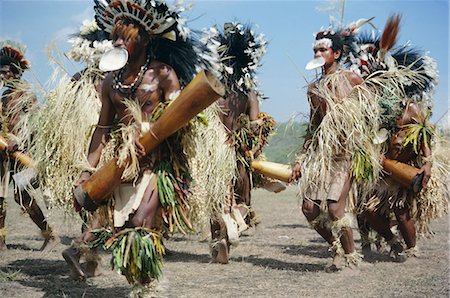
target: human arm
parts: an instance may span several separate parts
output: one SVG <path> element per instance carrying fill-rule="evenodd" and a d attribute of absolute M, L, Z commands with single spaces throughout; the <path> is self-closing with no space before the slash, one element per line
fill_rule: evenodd
<path fill-rule="evenodd" d="M 307 98 L 310 106 L 309 119 L 309 123 L 307 127 L 301 152 L 302 153 L 306 152 L 310 145 L 315 131 L 319 126 L 321 122 L 320 106 L 321 102 L 317 94 L 313 90 L 313 85 L 308 86 Z"/>
<path fill-rule="evenodd" d="M 421 148 L 420 152 L 421 156 L 421 160 L 424 161 L 421 168 L 419 173 L 425 173 L 422 181 L 422 188 L 426 190 L 428 182 L 431 176 L 431 170 L 432 166 L 431 157 L 432 153 L 431 146 L 431 141 L 432 135 L 428 134 L 428 132 L 421 132 L 428 135 L 423 137 L 423 141 L 421 144 Z M 416 113 L 415 120 L 423 122 L 421 123 L 426 129 L 428 117 L 426 111 L 421 110 L 417 104 L 414 104 L 416 109 Z"/>
<path fill-rule="evenodd" d="M 357 74 L 353 72 L 347 72 L 348 76 L 348 78 L 352 86 L 355 86 L 363 83 L 363 79 Z"/>
<path fill-rule="evenodd" d="M 289 179 L 289 183 L 296 181 L 301 177 L 301 163 L 297 161 L 292 167 L 292 171 L 291 175 Z"/>
<path fill-rule="evenodd" d="M 262 124 L 262 119 L 259 118 L 260 114 L 259 102 L 257 96 L 256 92 L 252 90 L 247 94 L 248 106 L 247 113 L 249 117 L 251 128 L 255 133 Z M 257 156 L 261 153 L 263 144 L 260 143 L 262 142 L 257 142 L 251 149 L 250 154 L 253 158 Z"/>
<path fill-rule="evenodd" d="M 426 190 L 427 188 L 427 184 L 431 176 L 431 172 L 432 164 L 430 160 L 431 156 L 431 149 L 429 144 L 424 144 L 423 153 L 423 159 L 425 162 L 422 166 L 420 170 L 419 174 L 424 173 L 424 176 L 422 182 L 422 188 Z"/>
<path fill-rule="evenodd" d="M 301 149 L 297 156 L 295 162 L 292 166 L 292 172 L 289 183 L 298 180 L 301 176 L 301 167 L 302 165 L 300 156 L 302 156 L 308 149 L 311 144 L 312 140 L 315 130 L 320 124 L 321 120 L 319 108 L 320 108 L 320 101 L 317 95 L 313 91 L 313 85 L 310 85 L 308 88 L 307 96 L 310 107 L 309 120 L 308 126 L 307 126 L 303 144 Z"/>
<path fill-rule="evenodd" d="M 102 151 L 109 138 L 110 131 L 115 115 L 115 110 L 112 102 L 110 96 L 110 90 L 111 82 L 111 78 L 109 76 L 108 79 L 105 79 L 105 84 L 102 85 L 102 90 L 101 94 L 102 102 L 99 118 L 97 125 L 94 130 L 90 143 L 87 158 L 88 162 L 91 167 L 96 167 L 100 159 Z M 81 184 L 90 177 L 91 173 L 88 171 L 83 171 L 80 177 L 73 185 L 77 186 Z"/>
<path fill-rule="evenodd" d="M 414 156 L 418 155 L 418 159 L 417 163 L 421 164 L 419 174 L 423 173 L 422 188 L 427 189 L 427 184 L 431 176 L 431 145 L 432 129 L 428 122 L 428 114 L 425 108 L 416 102 L 409 102 L 406 107 L 404 113 L 397 123 L 397 126 L 403 131 L 405 141 L 402 142 L 402 146 L 411 150 L 410 154 Z M 413 144 L 407 147 L 405 146 L 409 144 Z"/>

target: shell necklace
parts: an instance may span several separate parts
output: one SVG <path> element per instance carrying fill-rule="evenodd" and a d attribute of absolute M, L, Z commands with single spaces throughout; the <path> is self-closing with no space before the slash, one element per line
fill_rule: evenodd
<path fill-rule="evenodd" d="M 122 83 L 122 78 L 125 67 L 123 68 L 114 76 L 112 86 L 113 89 L 118 91 L 124 94 L 131 94 L 135 93 L 135 92 L 139 86 L 141 84 L 145 74 L 148 69 L 150 62 L 150 58 L 147 58 L 146 62 L 141 68 L 139 72 L 134 80 L 131 84 L 127 85 Z"/>

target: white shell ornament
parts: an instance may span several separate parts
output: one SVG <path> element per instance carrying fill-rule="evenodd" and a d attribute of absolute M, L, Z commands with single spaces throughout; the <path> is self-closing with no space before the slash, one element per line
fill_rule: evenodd
<path fill-rule="evenodd" d="M 319 57 L 317 58 L 316 58 L 307 63 L 307 65 L 305 67 L 306 70 L 312 70 L 321 67 L 325 64 L 325 59 L 323 57 Z"/>
<path fill-rule="evenodd" d="M 125 66 L 128 60 L 128 51 L 125 49 L 118 47 L 116 47 L 104 53 L 101 58 L 99 64 L 99 69 L 104 72 L 113 71 L 120 69 Z"/>
<path fill-rule="evenodd" d="M 373 139 L 373 143 L 377 145 L 380 144 L 384 143 L 389 137 L 389 133 L 387 129 L 383 128 L 381 128 L 376 134 L 374 138 Z"/>

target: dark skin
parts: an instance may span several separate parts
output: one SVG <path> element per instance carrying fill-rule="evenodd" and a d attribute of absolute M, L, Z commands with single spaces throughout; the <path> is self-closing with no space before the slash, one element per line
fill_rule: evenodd
<path fill-rule="evenodd" d="M 42 211 L 36 202 L 25 189 L 17 193 L 14 194 L 14 198 L 17 203 L 22 206 L 23 210 L 28 213 L 33 222 L 37 225 L 42 232 L 50 231 L 44 215 Z M 1 106 L 2 111 L 7 111 L 12 109 L 21 99 L 21 93 L 17 92 L 14 92 L 14 87 L 12 86 L 3 92 L 1 99 L 2 99 Z M 0 80 L 7 81 L 20 79 L 20 74 L 14 72 L 14 69 L 9 65 L 2 65 L 0 68 Z M 7 131 L 12 134 L 16 131 L 16 127 L 20 120 L 20 116 L 22 112 L 30 112 L 28 111 L 18 111 L 17 113 L 9 115 L 7 126 Z M 8 145 L 5 151 L 0 154 L 0 159 L 2 163 L 8 154 L 12 153 L 18 150 L 18 146 L 16 140 L 7 140 Z M 6 210 L 4 205 L 5 199 L 4 197 L 0 197 L 0 229 L 5 227 Z M 51 249 L 59 240 L 52 236 L 45 240 L 40 250 Z M 6 250 L 5 237 L 0 235 L 0 250 Z"/>
<path fill-rule="evenodd" d="M 103 82 L 101 94 L 102 106 L 97 127 L 94 131 L 89 149 L 88 160 L 91 166 L 97 166 L 103 149 L 109 138 L 110 128 L 116 119 L 121 123 L 128 125 L 132 123 L 132 118 L 123 101 L 131 96 L 122 90 L 113 88 L 113 80 L 118 71 L 107 74 Z M 144 74 L 141 84 L 131 98 L 136 99 L 140 105 L 143 119 L 150 115 L 161 100 L 169 100 L 172 93 L 182 89 L 178 78 L 172 67 L 159 61 L 153 60 Z M 128 63 L 124 67 L 120 82 L 124 85 L 129 85 L 134 82 L 142 66 L 146 63 L 147 57 L 146 49 L 151 41 L 149 36 L 142 32 L 139 41 L 118 36 L 114 39 L 114 46 L 126 49 L 129 53 Z M 159 200 L 158 191 L 153 188 L 154 183 L 150 183 L 138 208 L 125 223 L 125 227 L 141 227 L 152 228 L 155 217 L 160 211 L 161 207 Z M 141 161 L 141 168 L 151 169 L 154 159 L 158 157 L 158 148 L 146 156 L 144 148 L 139 141 L 139 132 L 137 132 L 135 143 L 136 149 Z M 80 269 L 77 256 L 72 254 L 65 257 L 75 274 L 81 279 L 86 278 L 86 274 Z M 82 236 L 82 241 L 86 243 L 94 239 L 94 235 L 88 231 L 96 227 L 94 221 L 91 226 Z M 90 173 L 84 171 L 75 183 L 75 187 L 81 184 L 90 177 Z"/>
<path fill-rule="evenodd" d="M 390 159 L 397 160 L 404 163 L 410 163 L 418 158 L 411 145 L 403 146 L 406 136 L 406 131 L 401 128 L 405 125 L 413 123 L 419 123 L 425 116 L 419 106 L 415 103 L 409 103 L 406 107 L 404 112 L 397 122 L 397 131 L 390 139 L 388 151 L 385 156 Z M 394 206 L 393 211 L 398 222 L 398 227 L 408 249 L 416 246 L 416 231 L 414 221 L 410 209 L 406 206 L 402 208 Z M 390 228 L 390 220 L 375 210 L 367 210 L 364 214 L 369 222 L 370 226 L 388 241 L 393 239 L 394 235 Z M 418 173 L 424 173 L 422 184 L 423 189 L 427 189 L 427 184 L 431 175 L 431 163 L 426 160 Z M 426 158 L 431 156 L 431 150 L 429 144 L 422 144 L 419 154 Z"/>
<path fill-rule="evenodd" d="M 314 83 L 308 87 L 308 96 L 310 104 L 310 127 L 317 128 L 320 124 L 327 112 L 326 107 L 326 101 L 321 99 L 314 91 Z M 344 217 L 348 194 L 352 184 L 352 180 L 349 174 L 342 188 L 338 201 L 327 200 L 328 210 L 329 217 L 334 221 Z M 338 69 L 338 60 L 341 55 L 341 50 L 332 51 L 332 48 L 327 48 L 323 46 L 318 46 L 314 48 L 314 58 L 322 57 L 326 60 L 322 70 L 322 74 L 327 75 L 336 73 Z M 343 99 L 349 94 L 354 86 L 362 83 L 363 81 L 359 76 L 351 72 L 341 71 L 340 74 L 342 76 L 341 85 L 335 89 L 340 91 L 336 100 Z M 320 215 L 320 201 L 304 200 L 302 206 L 302 211 L 309 222 L 313 221 Z M 346 254 L 354 252 L 355 248 L 351 229 L 343 229 L 341 239 L 342 246 Z M 335 240 L 332 235 L 331 231 L 327 228 L 323 227 L 315 227 L 316 231 L 330 244 Z M 297 181 L 301 176 L 301 163 L 296 163 L 292 168 L 292 172 L 290 181 Z M 303 150 L 307 150 L 310 144 L 312 137 L 312 133 L 308 133 L 303 146 Z"/>
<path fill-rule="evenodd" d="M 218 101 L 219 105 L 223 112 L 220 115 L 220 119 L 229 131 L 239 131 L 242 127 L 238 120 L 240 115 L 244 114 L 249 116 L 250 121 L 253 121 L 257 120 L 260 112 L 259 108 L 259 104 L 256 93 L 254 91 L 250 91 L 247 95 L 241 92 L 235 92 L 230 94 L 225 98 L 220 98 Z M 246 168 L 242 163 L 238 163 L 238 168 L 239 176 L 234 186 L 233 192 L 231 195 L 238 205 L 242 203 L 250 207 L 251 199 L 251 183 L 249 174 Z M 221 239 L 218 245 L 217 253 L 213 253 L 213 257 L 214 261 L 225 264 L 228 263 L 229 257 L 229 247 L 230 245 L 226 239 Z M 225 229 L 225 224 L 221 218 L 215 220 L 211 220 L 211 233 L 214 240 L 220 238 L 220 231 Z M 254 157 L 260 152 L 261 148 L 258 145 L 250 154 Z M 231 208 L 233 204 L 230 200 L 224 212 L 227 213 L 231 213 Z M 244 213 L 248 210 L 242 210 L 241 214 Z"/>
<path fill-rule="evenodd" d="M 250 121 L 254 121 L 258 119 L 259 113 L 259 104 L 256 93 L 254 91 L 250 91 L 247 96 L 241 92 L 232 93 L 225 98 L 218 99 L 219 105 L 223 112 L 220 116 L 221 120 L 229 131 L 239 131 L 242 127 L 238 120 L 240 115 L 244 114 L 249 116 Z M 235 192 L 237 195 L 236 203 L 244 203 L 248 206 L 250 206 L 250 179 L 244 166 L 238 163 L 238 169 L 240 174 L 238 183 L 235 186 Z M 250 154 L 255 157 L 261 149 L 257 145 Z"/>

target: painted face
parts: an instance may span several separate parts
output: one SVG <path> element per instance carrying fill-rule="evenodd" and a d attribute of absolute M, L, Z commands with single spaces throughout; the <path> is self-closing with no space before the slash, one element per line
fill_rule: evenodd
<path fill-rule="evenodd" d="M 130 57 L 134 52 L 136 43 L 135 40 L 130 38 L 126 39 L 124 37 L 120 36 L 119 36 L 114 40 L 113 45 L 115 47 L 119 47 L 127 50 Z"/>
<path fill-rule="evenodd" d="M 11 69 L 10 65 L 4 65 L 0 67 L 0 78 L 2 81 L 6 81 L 11 79 L 14 78 L 14 74 Z"/>
<path fill-rule="evenodd" d="M 317 58 L 321 57 L 324 58 L 325 62 L 324 67 L 328 67 L 332 65 L 338 57 L 339 57 L 340 53 L 339 51 L 333 53 L 333 51 L 331 47 L 325 48 L 327 47 L 321 46 L 319 44 L 319 46 L 313 48 L 314 53 L 314 57 Z"/>

